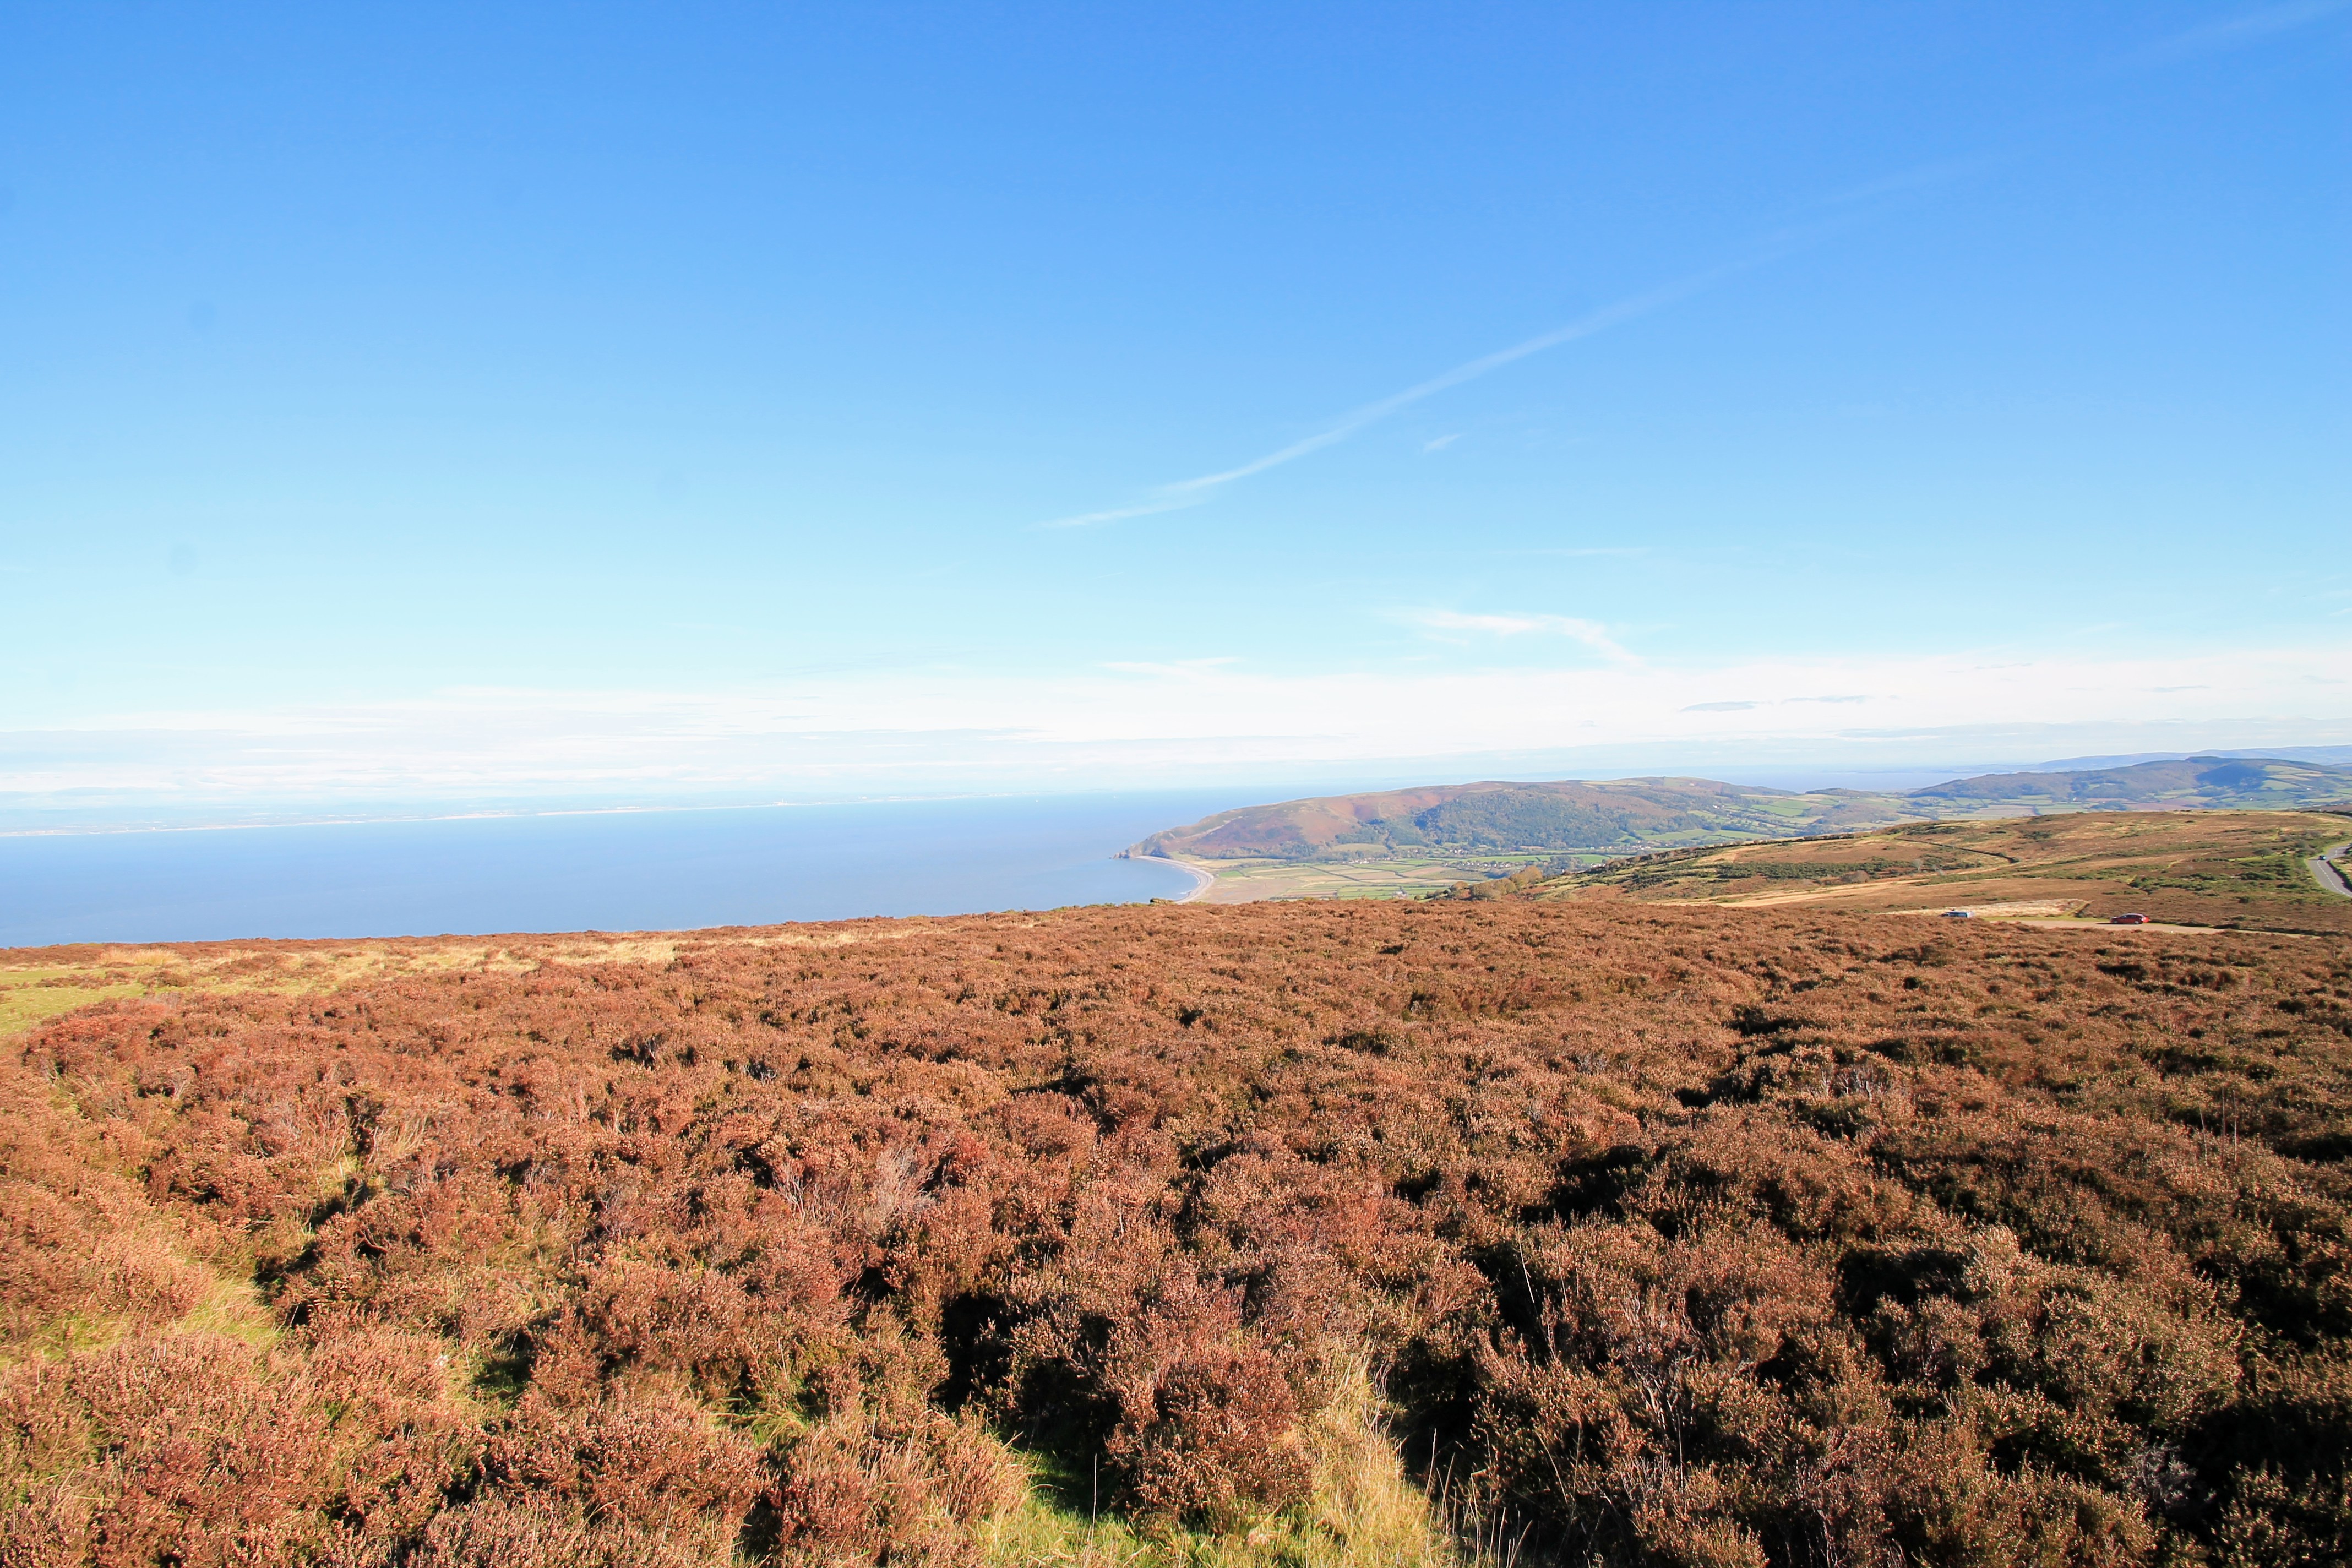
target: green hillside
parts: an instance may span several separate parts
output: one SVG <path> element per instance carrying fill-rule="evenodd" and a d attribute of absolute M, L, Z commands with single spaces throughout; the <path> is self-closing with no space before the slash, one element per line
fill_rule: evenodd
<path fill-rule="evenodd" d="M 2021 807 L 2163 809 L 2248 809 L 2293 810 L 2352 802 L 2352 771 L 2309 763 L 2270 759 L 2196 757 L 2087 771 L 1994 774 L 1948 783 L 1915 792 L 1907 798 L 1931 809 L 1931 815 L 1968 815 L 1970 809 L 1997 805 Z"/>
<path fill-rule="evenodd" d="M 1276 861 L 1338 864 L 1392 858 L 1622 853 L 1870 830 L 1908 822 L 2032 816 L 2055 811 L 2224 809 L 2304 810 L 2352 805 L 2352 770 L 2271 759 L 2201 757 L 2068 773 L 2021 773 L 1958 780 L 1900 795 L 1833 790 L 1801 793 L 1683 777 L 1520 783 L 1499 781 L 1313 798 L 1234 809 L 1147 837 L 1129 854 L 1213 861 Z"/>
<path fill-rule="evenodd" d="M 1426 850 L 1619 850 L 1635 845 L 1685 846 L 1879 826 L 1912 818 L 1895 797 L 1839 791 L 1802 794 L 1698 779 L 1661 777 L 1598 782 L 1509 783 L 1500 781 L 1307 799 L 1232 810 L 1155 836 L 1134 847 L 1137 854 L 1220 859 L 1241 858 L 1354 859 Z"/>

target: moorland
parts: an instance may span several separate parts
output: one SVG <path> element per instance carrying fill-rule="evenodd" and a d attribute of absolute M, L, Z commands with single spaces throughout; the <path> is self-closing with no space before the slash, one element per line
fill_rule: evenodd
<path fill-rule="evenodd" d="M 2173 924 L 2352 933 L 2352 900 L 2322 886 L 2311 860 L 2352 838 L 2352 816 L 2326 813 L 2221 812 L 2088 812 L 2021 818 L 1917 824 L 1871 833 L 1644 855 L 1534 885 L 1533 897 L 1709 903 L 1748 907 L 1802 904 L 1871 913 L 1934 912 L 1958 908 L 1979 915 L 2098 921 L 2134 911 Z"/>
<path fill-rule="evenodd" d="M 1270 898 L 1413 896 L 1470 878 L 1500 877 L 1534 866 L 1552 875 L 1586 869 L 1629 854 L 1867 831 L 1916 822 L 1991 819 L 2084 811 L 2308 810 L 2352 807 L 2352 770 L 2278 759 L 2210 756 L 2112 767 L 1983 775 L 1895 795 L 1835 789 L 1800 793 L 1680 777 L 1520 784 L 1497 781 L 1305 799 L 1230 810 L 1146 838 L 1125 853 L 1181 860 L 1213 878 L 1206 901 L 1234 902 Z"/>
<path fill-rule="evenodd" d="M 1877 917 L 1828 906 L 1659 905 L 1612 899 L 1163 906 L 646 936 L 16 951 L 0 969 L 0 1562 L 52 1564 L 2312 1564 L 2352 1559 L 2352 950 L 2333 935 L 2034 927 Z"/>

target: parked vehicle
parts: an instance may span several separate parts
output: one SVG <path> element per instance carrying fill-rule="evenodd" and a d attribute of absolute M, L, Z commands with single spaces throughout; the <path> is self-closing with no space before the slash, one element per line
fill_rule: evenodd
<path fill-rule="evenodd" d="M 2134 912 L 2126 912 L 2111 917 L 2109 923 L 2119 925 L 2142 925 L 2149 923 L 2149 917 L 2143 913 Z"/>
<path fill-rule="evenodd" d="M 1973 910 L 1967 909 L 1952 909 L 1943 911 L 1943 918 L 1963 920 L 1974 918 Z"/>

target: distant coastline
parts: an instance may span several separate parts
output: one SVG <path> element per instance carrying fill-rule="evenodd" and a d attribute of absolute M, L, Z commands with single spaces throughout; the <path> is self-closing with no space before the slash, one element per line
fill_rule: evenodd
<path fill-rule="evenodd" d="M 1196 879 L 1195 884 L 1185 893 L 1170 901 L 1180 903 L 1196 901 L 1213 887 L 1215 879 L 1213 874 L 1195 864 L 1171 857 L 1156 855 L 1137 856 L 1130 853 L 1120 857 L 1167 865 L 1181 869 Z"/>

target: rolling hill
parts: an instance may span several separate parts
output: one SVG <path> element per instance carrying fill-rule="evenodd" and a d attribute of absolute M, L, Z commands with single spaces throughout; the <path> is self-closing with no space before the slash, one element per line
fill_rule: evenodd
<path fill-rule="evenodd" d="M 2206 756 L 2075 772 L 2009 773 L 1953 781 L 1903 794 L 1832 790 L 1801 793 L 1683 777 L 1523 783 L 1497 781 L 1305 799 L 1230 810 L 1146 838 L 1127 853 L 1204 861 L 1270 860 L 1343 863 L 1396 857 L 1588 852 L 1612 854 L 1861 831 L 1920 821 L 2033 816 L 2049 812 L 2210 809 L 2298 810 L 2352 805 L 2352 770 L 2274 759 Z"/>
<path fill-rule="evenodd" d="M 1927 805 L 1946 805 L 1961 809 L 1992 806 L 2041 809 L 2290 809 L 2352 803 L 2352 771 L 2307 762 L 2204 756 L 2093 770 L 1994 774 L 1947 783 L 1913 792 L 1906 798 Z"/>
<path fill-rule="evenodd" d="M 1801 794 L 1691 778 L 1657 777 L 1601 782 L 1510 783 L 1498 781 L 1308 799 L 1228 811 L 1142 841 L 1130 853 L 1212 859 L 1256 858 L 1357 859 L 1406 851 L 1617 848 L 1638 845 L 1687 845 L 1877 826 L 1906 819 L 1891 797 L 1843 791 Z"/>

